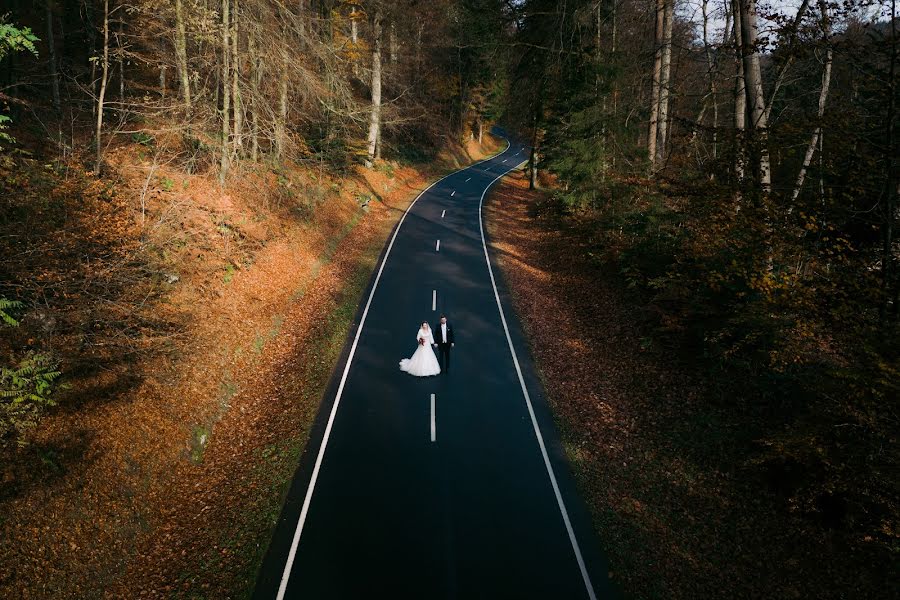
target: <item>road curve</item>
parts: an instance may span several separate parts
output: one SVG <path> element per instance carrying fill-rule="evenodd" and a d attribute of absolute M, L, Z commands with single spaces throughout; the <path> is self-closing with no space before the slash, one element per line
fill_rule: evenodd
<path fill-rule="evenodd" d="M 527 158 L 529 148 L 513 141 L 502 153 L 439 180 L 419 196 L 399 223 L 367 291 L 292 485 L 256 584 L 254 598 L 357 599 L 367 598 L 566 599 L 615 597 L 584 506 L 577 495 L 522 333 L 499 274 L 488 258 L 481 219 L 481 203 L 492 184 Z M 456 341 L 449 373 L 430 378 L 413 378 L 399 370 L 397 362 L 415 351 L 415 333 L 421 320 L 434 324 L 443 311 L 454 325 Z"/>

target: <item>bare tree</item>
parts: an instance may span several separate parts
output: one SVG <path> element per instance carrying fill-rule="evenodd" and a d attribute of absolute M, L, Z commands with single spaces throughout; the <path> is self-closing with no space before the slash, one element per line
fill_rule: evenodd
<path fill-rule="evenodd" d="M 796 40 L 798 30 L 804 16 L 808 8 L 809 0 L 803 0 L 795 15 L 788 29 L 785 44 L 787 54 L 787 58 L 777 73 L 769 99 L 764 112 L 765 122 L 769 122 L 772 108 L 775 99 L 784 82 L 786 75 L 794 62 L 793 45 Z"/>
<path fill-rule="evenodd" d="M 230 136 L 230 89 L 231 85 L 230 76 L 230 61 L 231 47 L 229 39 L 230 29 L 230 0 L 222 0 L 221 7 L 222 7 L 221 20 L 222 29 L 221 48 L 222 63 L 221 76 L 222 96 L 223 100 L 221 116 L 222 118 L 220 170 L 219 176 L 220 184 L 224 184 L 230 164 L 230 150 L 229 146 Z"/>
<path fill-rule="evenodd" d="M 371 93 L 371 106 L 368 137 L 367 166 L 372 167 L 376 156 L 376 149 L 380 133 L 381 121 L 381 79 L 382 75 L 381 60 L 382 34 L 382 14 L 379 6 L 375 11 L 373 22 L 373 39 Z"/>
<path fill-rule="evenodd" d="M 287 51 L 283 49 L 282 54 L 282 65 L 279 82 L 279 92 L 278 113 L 275 128 L 276 155 L 278 159 L 282 159 L 285 153 L 289 87 L 288 74 L 289 63 Z"/>
<path fill-rule="evenodd" d="M 57 63 L 56 46 L 53 27 L 54 21 L 53 0 L 46 0 L 45 5 L 46 9 L 47 31 L 47 37 L 49 64 L 49 74 L 51 79 L 52 101 L 54 109 L 59 110 L 61 105 L 60 96 L 59 76 Z"/>
<path fill-rule="evenodd" d="M 896 92 L 896 70 L 898 57 L 896 0 L 891 0 L 890 21 L 891 25 L 890 46 L 887 91 L 889 99 L 885 124 L 885 182 L 881 196 L 883 208 L 881 267 L 882 282 L 881 286 L 882 298 L 879 308 L 880 319 L 883 324 L 887 320 L 889 305 L 893 302 L 895 320 L 900 314 L 900 287 L 895 280 L 896 264 L 894 244 L 894 229 L 897 218 L 897 159 L 895 146 Z M 891 291 L 893 285 L 893 299 Z"/>
<path fill-rule="evenodd" d="M 718 114 L 718 105 L 716 83 L 716 68 L 708 35 L 708 25 L 709 21 L 708 8 L 709 0 L 702 0 L 702 21 L 703 43 L 707 65 L 708 93 L 709 98 L 707 102 L 711 103 L 713 115 L 712 140 L 712 156 L 715 160 L 717 154 Z M 728 27 L 726 22 L 726 32 Z M 708 104 L 704 103 L 704 107 Z"/>
<path fill-rule="evenodd" d="M 103 50 L 101 64 L 101 74 L 100 89 L 97 98 L 95 140 L 96 155 L 94 172 L 99 174 L 101 165 L 102 153 L 102 132 L 105 98 L 108 82 L 109 60 L 109 0 L 104 0 L 103 31 Z"/>
<path fill-rule="evenodd" d="M 186 31 L 183 10 L 183 0 L 175 0 L 176 31 L 175 39 L 176 59 L 176 63 L 185 107 L 189 110 L 191 109 L 191 100 L 190 79 L 187 56 L 186 45 Z"/>
<path fill-rule="evenodd" d="M 650 162 L 652 171 L 656 171 L 657 143 L 659 116 L 659 106 L 661 83 L 664 21 L 666 0 L 656 0 L 656 22 L 654 40 L 655 53 L 651 94 L 650 118 L 647 145 L 648 158 Z"/>
<path fill-rule="evenodd" d="M 243 144 L 242 138 L 243 118 L 243 109 L 239 81 L 240 72 L 239 41 L 239 37 L 238 22 L 240 21 L 239 0 L 232 0 L 233 4 L 232 11 L 232 29 L 231 33 L 232 47 L 232 56 L 231 60 L 232 68 L 232 91 L 231 95 L 232 99 L 233 115 L 233 152 L 236 157 L 241 155 Z"/>
<path fill-rule="evenodd" d="M 124 14 L 121 10 L 117 22 L 116 43 L 116 60 L 118 69 L 119 91 L 119 117 L 124 120 L 125 110 L 125 81 L 124 72 L 125 58 L 124 35 Z"/>
<path fill-rule="evenodd" d="M 658 125 L 659 140 L 656 145 L 656 155 L 655 166 L 658 170 L 665 162 L 668 139 L 669 111 L 669 102 L 671 86 L 671 59 L 674 12 L 674 0 L 664 0 L 665 7 L 664 14 L 663 44 L 660 83 Z"/>
<path fill-rule="evenodd" d="M 752 135 L 750 140 L 756 179 L 762 191 L 768 193 L 771 187 L 771 177 L 765 104 L 760 64 L 760 55 L 757 40 L 757 15 L 756 0 L 738 0 L 742 44 L 742 54 L 746 95 Z"/>
<path fill-rule="evenodd" d="M 251 142 L 251 160 L 255 163 L 258 159 L 259 153 L 259 139 L 260 85 L 262 78 L 262 60 L 257 54 L 257 45 L 256 41 L 257 31 L 255 28 L 248 31 L 248 54 L 250 61 L 250 106 L 249 106 L 251 122 L 250 128 Z"/>
<path fill-rule="evenodd" d="M 744 139 L 746 126 L 746 98 L 743 55 L 743 43 L 741 29 L 739 22 L 739 0 L 731 0 L 733 29 L 732 35 L 735 47 L 734 113 L 735 144 L 734 151 L 734 173 L 735 179 L 739 185 L 745 174 L 745 164 L 746 160 Z"/>
<path fill-rule="evenodd" d="M 801 192 L 808 168 L 811 163 L 813 156 L 822 136 L 822 126 L 821 122 L 823 117 L 830 86 L 833 57 L 833 50 L 830 40 L 830 23 L 827 0 L 819 0 L 821 15 L 821 24 L 825 47 L 825 53 L 822 80 L 818 101 L 818 107 L 816 115 L 816 126 L 810 138 L 802 164 L 798 174 L 792 195 L 792 201 L 796 201 Z M 790 206 L 789 212 L 794 207 Z"/>

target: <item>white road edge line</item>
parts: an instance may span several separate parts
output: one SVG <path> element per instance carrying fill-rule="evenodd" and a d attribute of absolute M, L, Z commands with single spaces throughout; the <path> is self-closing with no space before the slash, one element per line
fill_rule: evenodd
<path fill-rule="evenodd" d="M 279 587 L 276 600 L 283 600 L 285 595 L 297 549 L 305 523 L 327 445 L 352 361 L 376 290 L 392 248 L 403 223 L 412 208 L 425 193 L 441 181 L 453 175 L 493 159 L 507 151 L 511 147 L 507 139 L 507 147 L 498 154 L 448 174 L 435 181 L 421 192 L 408 206 L 396 228 L 387 248 L 366 303 L 341 378 L 318 453 L 292 541 Z"/>
<path fill-rule="evenodd" d="M 439 252 L 440 250 L 440 242 L 439 238 L 436 242 L 436 252 Z"/>
<path fill-rule="evenodd" d="M 447 210 L 443 210 L 441 216 L 441 218 L 444 218 L 446 211 Z"/>
<path fill-rule="evenodd" d="M 481 196 L 479 204 L 479 223 L 484 253 L 500 316 L 515 368 L 522 391 L 544 462 L 577 562 L 590 599 L 596 600 L 596 595 L 585 564 L 566 508 L 546 448 L 523 376 L 516 352 L 512 342 L 504 311 L 500 299 L 486 244 L 482 215 L 483 202 L 487 193 L 494 183 L 525 162 L 523 161 L 511 169 L 496 177 L 485 189 Z"/>
<path fill-rule="evenodd" d="M 436 426 L 435 403 L 435 395 L 433 392 L 430 396 L 430 402 L 431 412 L 430 410 L 431 418 L 431 423 L 430 421 L 431 429 L 431 442 L 436 442 Z"/>

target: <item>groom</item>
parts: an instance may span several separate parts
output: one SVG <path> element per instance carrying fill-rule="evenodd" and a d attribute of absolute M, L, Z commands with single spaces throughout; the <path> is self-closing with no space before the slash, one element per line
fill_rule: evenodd
<path fill-rule="evenodd" d="M 450 351 L 454 344 L 454 336 L 453 329 L 445 315 L 441 314 L 439 323 L 434 328 L 435 345 L 439 350 L 439 356 L 442 375 L 449 373 L 450 355 Z"/>

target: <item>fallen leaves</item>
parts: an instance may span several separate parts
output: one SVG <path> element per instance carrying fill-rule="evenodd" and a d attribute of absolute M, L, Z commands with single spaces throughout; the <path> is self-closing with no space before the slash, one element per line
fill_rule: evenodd
<path fill-rule="evenodd" d="M 68 402 L 46 420 L 27 452 L 1 462 L 0 519 L 0 596 L 31 598 L 86 597 L 193 598 L 199 590 L 214 590 L 219 598 L 247 596 L 282 500 L 283 487 L 293 474 L 361 292 L 384 241 L 412 198 L 434 178 L 432 174 L 394 165 L 389 174 L 368 170 L 345 180 L 316 182 L 328 197 L 300 220 L 289 206 L 268 200 L 276 181 L 272 174 L 250 174 L 235 181 L 224 196 L 215 182 L 195 176 L 176 193 L 155 195 L 147 205 L 146 221 L 155 224 L 149 235 L 171 279 L 147 307 L 147 314 L 178 325 L 178 333 L 153 342 L 158 352 L 136 352 L 116 367 L 105 353 L 89 355 L 94 369 L 69 375 L 75 387 Z M 77 248 L 99 248 L 107 263 L 90 258 L 103 283 L 112 272 L 104 266 L 130 260 L 142 239 L 133 210 L 117 196 L 107 198 L 100 183 L 94 193 L 104 213 L 87 204 L 78 216 L 96 227 L 64 228 L 56 240 Z M 103 304 L 103 296 L 78 297 L 78 275 L 63 268 L 72 255 L 49 248 L 35 264 L 43 282 L 65 282 L 59 294 L 75 312 Z M 139 323 L 128 343 L 141 347 L 159 330 L 153 320 Z M 361 214 L 354 190 L 387 190 Z M 129 183 L 128 154 L 110 151 L 109 160 Z M 313 187 L 310 173 L 297 169 L 288 172 L 302 190 Z M 192 436 L 200 431 L 204 445 L 192 463 Z M 131 184 L 141 188 L 145 175 L 135 168 Z M 100 334 L 117 333 L 98 321 Z M 145 298 L 127 299 L 132 308 Z"/>
<path fill-rule="evenodd" d="M 486 221 L 493 248 L 529 340 L 580 489 L 589 506 L 615 580 L 629 598 L 775 598 L 804 596 L 818 598 L 874 597 L 883 592 L 884 570 L 861 555 L 848 555 L 824 529 L 814 530 L 779 504 L 758 478 L 748 477 L 739 452 L 740 424 L 707 400 L 712 376 L 645 342 L 647 322 L 637 298 L 626 290 L 619 273 L 608 273 L 591 256 L 591 223 L 558 216 L 546 194 L 530 190 L 521 175 L 506 178 L 486 202 Z"/>

